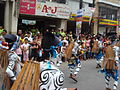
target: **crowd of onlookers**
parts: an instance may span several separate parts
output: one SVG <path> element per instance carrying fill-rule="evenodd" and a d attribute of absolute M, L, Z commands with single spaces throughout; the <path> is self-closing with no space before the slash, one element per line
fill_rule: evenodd
<path fill-rule="evenodd" d="M 64 57 L 65 51 L 70 42 L 74 41 L 75 43 L 74 47 L 76 47 L 75 53 L 79 54 L 79 56 L 81 60 L 85 60 L 94 58 L 94 53 L 93 48 L 92 50 L 95 41 L 99 42 L 98 43 L 98 47 L 101 48 L 105 47 L 106 43 L 111 43 L 111 39 L 108 37 L 100 35 L 83 34 L 79 34 L 79 36 L 77 36 L 71 32 L 67 33 L 68 32 L 63 31 L 63 29 L 55 31 L 54 30 L 50 31 L 52 33 L 56 35 L 62 42 L 61 53 L 62 51 L 62 59 L 64 62 Z M 41 53 L 40 53 L 42 49 L 41 46 L 42 37 L 44 33 L 39 33 L 39 32 L 35 35 L 33 37 L 31 32 L 29 32 L 23 33 L 22 30 L 18 30 L 18 33 L 17 34 L 20 38 L 20 46 L 16 51 L 16 53 L 20 56 L 22 61 L 25 62 L 27 60 L 29 60 L 33 58 L 37 60 L 38 60 L 37 58 L 41 56 Z M 2 33 L 2 35 L 8 34 L 7 33 L 7 32 L 5 29 Z M 50 30 L 46 30 L 47 33 Z M 116 39 L 117 41 L 117 38 Z"/>
<path fill-rule="evenodd" d="M 82 60 L 84 60 L 93 59 L 95 55 L 94 53 L 98 53 L 99 50 L 95 51 L 93 47 L 95 43 L 96 41 L 98 46 L 96 47 L 99 47 L 99 49 L 101 48 L 102 50 L 105 46 L 106 48 L 106 45 L 110 44 L 114 41 L 118 41 L 119 39 L 119 37 L 114 37 L 114 38 L 110 36 L 104 36 L 99 34 L 97 35 L 92 34 L 94 35 L 88 34 L 79 34 L 79 36 L 75 36 L 72 32 L 68 33 L 69 34 L 66 33 L 62 30 L 58 32 L 51 32 L 57 35 L 61 40 L 63 42 L 63 46 L 61 48 L 62 53 L 65 53 L 65 50 L 71 41 L 72 41 L 76 42 L 74 43 L 74 47 L 76 48 L 73 52 L 78 54 L 79 58 Z"/>

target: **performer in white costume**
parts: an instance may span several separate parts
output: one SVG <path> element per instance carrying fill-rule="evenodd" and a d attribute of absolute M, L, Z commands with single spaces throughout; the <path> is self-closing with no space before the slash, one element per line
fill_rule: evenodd
<path fill-rule="evenodd" d="M 17 49 L 17 47 L 19 47 L 18 43 L 19 45 L 19 39 L 16 35 L 10 34 L 8 34 L 4 36 L 6 42 L 8 42 L 9 49 L 7 53 L 8 53 L 8 58 L 9 62 L 8 60 L 8 66 L 6 70 L 6 72 L 12 81 L 15 81 L 17 76 L 21 70 L 20 59 L 20 57 L 13 51 Z"/>
<path fill-rule="evenodd" d="M 118 90 L 118 85 L 119 81 L 118 83 L 119 79 L 119 56 L 118 58 L 119 52 L 119 47 L 116 45 L 108 45 L 105 50 L 105 54 L 102 66 L 102 68 L 101 72 L 105 74 L 105 80 L 106 86 L 106 90 L 111 90 L 110 87 L 110 78 L 112 77 L 114 81 L 114 83 L 113 90 Z"/>
<path fill-rule="evenodd" d="M 54 35 L 48 32 L 44 35 L 42 42 L 41 47 L 42 45 L 43 50 L 43 54 L 42 56 L 43 60 L 44 61 L 40 62 L 40 88 L 38 89 L 43 90 L 78 90 L 75 88 L 72 89 L 68 88 L 70 89 L 64 88 L 62 87 L 64 83 L 64 77 L 65 79 L 64 74 L 64 73 L 57 68 L 54 64 L 55 63 L 50 61 L 50 56 L 55 55 L 54 53 L 53 55 L 53 50 L 54 52 L 53 47 L 51 51 L 51 46 L 56 46 L 60 43 L 58 42 L 57 41 Z"/>

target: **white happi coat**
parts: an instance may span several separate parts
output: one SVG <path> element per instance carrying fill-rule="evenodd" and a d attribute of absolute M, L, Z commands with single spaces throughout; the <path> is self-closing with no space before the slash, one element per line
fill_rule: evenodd
<path fill-rule="evenodd" d="M 38 90 L 68 90 L 66 88 L 62 88 L 64 81 L 64 76 L 63 72 L 62 72 L 56 67 L 52 64 L 51 64 L 49 60 L 45 60 L 47 61 L 40 62 L 40 78 L 41 82 L 40 85 L 40 89 Z"/>
<path fill-rule="evenodd" d="M 9 62 L 8 66 L 6 70 L 6 72 L 10 78 L 10 79 L 14 81 L 15 79 L 16 81 L 16 76 L 18 75 L 21 70 L 21 66 L 18 62 L 19 56 L 14 52 L 10 52 L 12 51 L 8 52 L 8 58 Z M 15 71 L 14 72 L 15 65 L 16 67 Z"/>

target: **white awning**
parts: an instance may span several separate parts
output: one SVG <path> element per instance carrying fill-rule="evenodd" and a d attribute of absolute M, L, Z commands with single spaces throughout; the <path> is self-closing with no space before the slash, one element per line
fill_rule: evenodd
<path fill-rule="evenodd" d="M 102 3 L 103 3 L 111 5 L 116 7 L 120 7 L 120 1 L 118 4 L 106 1 L 107 0 L 100 0 L 97 2 Z"/>

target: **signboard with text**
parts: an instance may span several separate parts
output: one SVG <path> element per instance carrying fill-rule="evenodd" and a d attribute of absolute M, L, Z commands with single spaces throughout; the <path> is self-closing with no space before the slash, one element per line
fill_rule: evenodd
<path fill-rule="evenodd" d="M 36 21 L 34 20 L 27 20 L 23 19 L 22 22 L 23 24 L 30 25 L 35 25 L 36 23 Z"/>
<path fill-rule="evenodd" d="M 35 11 L 36 7 L 35 9 L 36 5 L 36 0 L 20 0 L 20 14 L 24 14 L 35 15 Z"/>
<path fill-rule="evenodd" d="M 53 17 L 58 18 L 69 19 L 70 13 L 70 9 L 68 5 L 54 3 L 52 2 L 37 2 L 36 0 L 36 15 L 42 16 Z"/>

